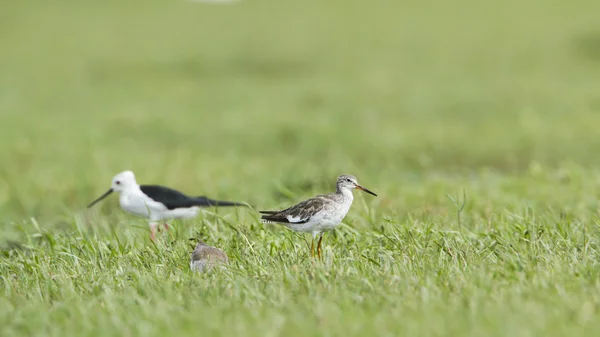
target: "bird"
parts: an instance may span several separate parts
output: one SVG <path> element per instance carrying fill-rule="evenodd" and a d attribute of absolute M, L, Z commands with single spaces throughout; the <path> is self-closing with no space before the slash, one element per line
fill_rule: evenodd
<path fill-rule="evenodd" d="M 191 255 L 190 264 L 190 269 L 193 271 L 203 272 L 207 272 L 211 269 L 218 264 L 228 264 L 228 256 L 221 250 L 217 248 L 209 246 L 199 239 L 194 250 Z"/>
<path fill-rule="evenodd" d="M 120 205 L 122 209 L 131 214 L 146 218 L 148 219 L 151 233 L 150 236 L 154 241 L 158 223 L 165 220 L 192 218 L 198 215 L 200 207 L 221 206 L 247 206 L 247 204 L 239 202 L 223 201 L 211 199 L 204 196 L 189 196 L 183 193 L 165 186 L 155 185 L 138 185 L 135 175 L 132 171 L 128 170 L 119 173 L 113 177 L 111 187 L 108 191 L 92 202 L 87 206 L 90 208 L 100 201 L 114 192 L 118 192 Z M 169 225 L 165 222 L 165 229 L 169 230 Z"/>
<path fill-rule="evenodd" d="M 284 210 L 272 211 L 258 211 L 262 214 L 261 219 L 266 222 L 272 222 L 282 224 L 293 231 L 300 232 L 307 232 L 312 234 L 311 251 L 311 256 L 314 257 L 314 242 L 318 234 L 319 236 L 317 251 L 318 256 L 321 260 L 321 245 L 324 232 L 332 230 L 341 223 L 351 207 L 354 197 L 352 191 L 354 189 L 359 189 L 372 195 L 377 196 L 376 194 L 366 188 L 362 187 L 354 176 L 346 174 L 342 174 L 337 178 L 336 187 L 336 192 L 327 194 L 319 195 L 301 202 Z"/>

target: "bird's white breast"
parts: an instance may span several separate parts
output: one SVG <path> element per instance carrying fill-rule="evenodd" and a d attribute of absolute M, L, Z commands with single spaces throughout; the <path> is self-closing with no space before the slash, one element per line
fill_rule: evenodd
<path fill-rule="evenodd" d="M 121 193 L 119 200 L 120 200 L 120 205 L 122 209 L 132 214 L 144 217 L 151 218 L 167 210 L 165 206 L 161 204 L 156 202 L 148 197 L 140 191 L 133 191 L 129 192 L 125 192 Z"/>

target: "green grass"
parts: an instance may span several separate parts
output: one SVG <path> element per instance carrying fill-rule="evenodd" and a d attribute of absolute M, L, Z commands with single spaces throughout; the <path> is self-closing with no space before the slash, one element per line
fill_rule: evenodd
<path fill-rule="evenodd" d="M 3 6 L 0 24 L 0 336 L 183 336 L 359 336 L 597 336 L 600 332 L 600 226 L 598 200 L 600 196 L 600 30 L 598 1 L 403 1 L 242 1 L 233 5 L 211 5 L 181 1 L 105 1 L 100 3 L 65 1 L 17 1 Z M 332 189 L 338 174 L 353 173 L 364 186 L 379 194 L 377 198 L 355 191 L 356 200 L 343 224 L 324 238 L 324 261 L 314 263 L 308 256 L 309 237 L 292 233 L 279 226 L 261 224 L 254 210 L 209 208 L 196 219 L 173 222 L 173 231 L 150 243 L 147 223 L 120 210 L 115 196 L 90 211 L 84 207 L 108 188 L 113 175 L 128 168 L 136 172 L 139 183 L 161 183 L 192 193 L 248 202 L 258 209 L 275 209 Z M 231 262 L 227 269 L 204 275 L 189 272 L 190 238 L 199 238 L 226 251 Z"/>

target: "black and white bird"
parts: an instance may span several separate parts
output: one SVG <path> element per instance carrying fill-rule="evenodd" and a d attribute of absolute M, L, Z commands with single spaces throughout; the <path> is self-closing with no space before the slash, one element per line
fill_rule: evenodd
<path fill-rule="evenodd" d="M 113 192 L 119 192 L 120 207 L 127 212 L 148 219 L 151 232 L 151 238 L 155 240 L 155 234 L 158 223 L 166 220 L 180 218 L 192 218 L 198 215 L 200 207 L 221 206 L 247 206 L 245 203 L 215 200 L 202 196 L 192 197 L 173 189 L 164 186 L 156 185 L 138 185 L 133 171 L 124 171 L 113 177 L 111 188 L 105 193 L 87 206 L 89 208 L 109 195 Z M 165 222 L 165 229 L 170 228 Z"/>
<path fill-rule="evenodd" d="M 364 191 L 375 196 L 376 194 L 358 184 L 357 179 L 351 175 L 340 175 L 337 179 L 336 189 L 335 193 L 324 194 L 308 199 L 286 209 L 278 211 L 261 211 L 263 220 L 282 224 L 293 231 L 312 233 L 311 256 L 314 256 L 314 241 L 317 235 L 320 235 L 317 248 L 318 257 L 321 258 L 321 244 L 324 232 L 329 231 L 333 229 L 340 224 L 348 212 L 354 199 L 352 190 L 356 188 Z"/>

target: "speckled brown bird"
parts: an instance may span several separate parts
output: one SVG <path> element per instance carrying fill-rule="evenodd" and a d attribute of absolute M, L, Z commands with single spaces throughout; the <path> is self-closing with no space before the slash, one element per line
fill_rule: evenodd
<path fill-rule="evenodd" d="M 209 246 L 202 241 L 198 241 L 197 245 L 191 255 L 190 266 L 191 270 L 201 272 L 207 272 L 215 266 L 219 264 L 228 264 L 228 258 L 226 254 L 221 250 L 217 248 Z"/>
<path fill-rule="evenodd" d="M 317 235 L 320 235 L 317 247 L 317 253 L 319 258 L 321 258 L 321 244 L 324 232 L 329 231 L 333 229 L 342 222 L 350 208 L 354 199 L 352 189 L 359 189 L 377 197 L 376 194 L 360 185 L 355 177 L 351 175 L 340 175 L 337 180 L 335 193 L 324 194 L 308 199 L 286 209 L 278 211 L 260 211 L 262 214 L 262 220 L 282 224 L 293 231 L 300 232 L 307 232 L 312 234 L 313 238 L 311 246 L 311 256 L 314 256 L 314 241 Z"/>

